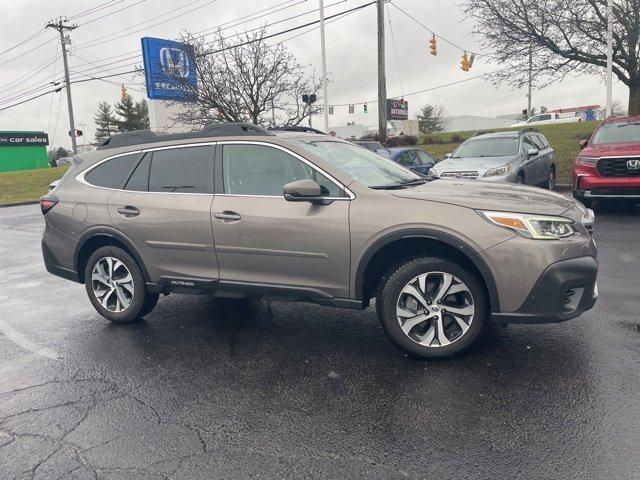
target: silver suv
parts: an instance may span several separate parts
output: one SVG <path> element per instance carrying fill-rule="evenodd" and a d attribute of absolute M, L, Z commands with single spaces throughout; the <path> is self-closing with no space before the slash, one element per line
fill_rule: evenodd
<path fill-rule="evenodd" d="M 525 184 L 539 186 L 553 190 L 555 186 L 557 174 L 556 156 L 555 151 L 544 136 L 532 128 L 517 132 L 510 132 L 480 133 L 462 143 L 448 158 L 438 163 L 428 173 L 441 178 L 458 178 L 475 179 L 493 182 L 505 182 Z"/>
<path fill-rule="evenodd" d="M 212 125 L 191 134 L 157 135 L 146 130 L 113 136 L 78 165 L 72 166 L 56 188 L 40 200 L 46 226 L 41 244 L 47 271 L 84 284 L 90 300 L 99 313 L 115 323 L 129 322 L 151 313 L 161 293 L 204 293 L 227 298 L 266 297 L 311 302 L 340 308 L 365 309 L 375 297 L 378 315 L 389 338 L 404 351 L 420 357 L 445 357 L 471 346 L 489 321 L 525 323 L 560 322 L 577 316 L 594 306 L 597 295 L 596 248 L 592 240 L 593 214 L 574 200 L 536 188 L 462 180 L 425 179 L 394 162 L 345 141 L 313 133 L 267 131 L 247 124 Z"/>

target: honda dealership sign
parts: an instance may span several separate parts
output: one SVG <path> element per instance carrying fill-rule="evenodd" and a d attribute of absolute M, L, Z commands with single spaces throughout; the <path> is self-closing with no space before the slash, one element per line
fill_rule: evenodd
<path fill-rule="evenodd" d="M 148 99 L 188 101 L 193 97 L 197 89 L 197 83 L 194 48 L 190 45 L 174 41 L 147 37 L 143 37 L 142 42 L 143 58 Z"/>

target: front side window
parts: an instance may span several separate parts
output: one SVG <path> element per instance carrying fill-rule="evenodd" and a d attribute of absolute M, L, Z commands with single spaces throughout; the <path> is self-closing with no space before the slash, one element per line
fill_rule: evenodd
<path fill-rule="evenodd" d="M 345 195 L 341 188 L 322 174 L 293 156 L 279 149 L 262 145 L 238 145 L 224 145 L 223 150 L 223 167 L 224 189 L 226 194 L 243 195 L 282 196 L 284 186 L 289 183 L 300 180 L 309 179 L 316 181 L 320 186 L 322 195 L 337 197 Z"/>
<path fill-rule="evenodd" d="M 212 146 L 197 146 L 193 147 L 176 148 L 154 151 L 151 160 L 149 175 L 148 191 L 153 192 L 176 193 L 208 193 L 210 184 L 212 180 Z"/>
<path fill-rule="evenodd" d="M 514 135 L 515 136 L 486 138 L 481 137 L 468 140 L 455 150 L 451 158 L 471 158 L 484 157 L 507 156 L 512 156 L 518 154 L 519 141 L 518 137 Z"/>
<path fill-rule="evenodd" d="M 322 159 L 351 178 L 368 187 L 383 185 L 399 184 L 419 180 L 423 178 L 389 159 L 348 143 L 330 140 L 320 140 L 308 142 L 296 139 L 290 139 L 304 150 Z"/>
<path fill-rule="evenodd" d="M 121 187 L 126 175 L 127 175 L 140 154 L 136 153 L 124 155 L 110 159 L 90 170 L 84 177 L 85 181 L 91 185 L 108 188 L 116 189 Z"/>
<path fill-rule="evenodd" d="M 423 165 L 428 165 L 432 166 L 436 163 L 434 158 L 424 151 L 421 150 L 417 150 L 416 152 Z"/>

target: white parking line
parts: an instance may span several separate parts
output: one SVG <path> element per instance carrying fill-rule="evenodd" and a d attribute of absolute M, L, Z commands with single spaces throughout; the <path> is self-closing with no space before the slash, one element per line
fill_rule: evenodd
<path fill-rule="evenodd" d="M 0 330 L 8 339 L 21 348 L 40 356 L 55 360 L 60 360 L 62 357 L 58 353 L 51 349 L 44 347 L 40 347 L 31 341 L 6 322 L 0 319 Z"/>

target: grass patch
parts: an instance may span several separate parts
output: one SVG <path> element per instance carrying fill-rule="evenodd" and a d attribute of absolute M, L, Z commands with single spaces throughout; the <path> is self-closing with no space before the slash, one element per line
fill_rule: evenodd
<path fill-rule="evenodd" d="M 580 139 L 590 136 L 599 124 L 597 121 L 550 125 L 542 125 L 536 127 L 547 139 L 556 152 L 556 159 L 558 166 L 558 183 L 570 183 L 572 164 L 580 149 L 578 143 Z M 455 140 L 470 138 L 477 131 L 465 131 L 463 132 L 448 132 L 435 135 L 442 143 L 422 146 L 427 152 L 439 159 L 444 159 L 446 154 L 452 152 L 462 142 L 453 140 L 452 137 L 456 137 Z M 520 130 L 517 128 L 489 130 L 494 131 Z M 423 136 L 421 142 L 425 141 Z"/>
<path fill-rule="evenodd" d="M 49 168 L 9 172 L 0 173 L 0 206 L 15 203 L 38 200 L 40 196 L 45 195 L 48 191 L 48 185 L 54 180 L 61 178 L 66 171 L 68 167 L 63 167 Z"/>

